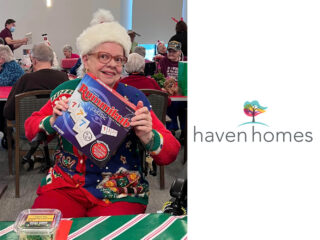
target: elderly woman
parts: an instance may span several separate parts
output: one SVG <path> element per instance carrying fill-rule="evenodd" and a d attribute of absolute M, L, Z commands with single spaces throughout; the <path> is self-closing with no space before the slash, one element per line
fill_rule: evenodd
<path fill-rule="evenodd" d="M 67 46 L 66 44 L 63 48 L 63 51 L 65 58 L 78 58 L 81 57 L 77 54 L 72 53 L 72 48 L 71 46 L 67 44 Z"/>
<path fill-rule="evenodd" d="M 24 73 L 24 71 L 20 66 L 15 60 L 13 56 L 13 54 L 9 46 L 5 45 L 0 45 L 0 86 L 12 86 Z"/>
<path fill-rule="evenodd" d="M 12 52 L 8 45 L 0 45 L 0 86 L 10 86 L 14 85 L 17 80 L 24 74 L 24 71 L 20 66 L 15 60 Z M 4 133 L 5 123 L 5 119 L 3 116 L 3 111 L 5 103 L 5 102 L 1 101 L 0 104 L 0 131 Z M 3 147 L 7 148 L 7 144 L 5 134 L 2 140 L 2 141 L 2 143 Z"/>
<path fill-rule="evenodd" d="M 160 86 L 158 84 L 154 79 L 144 76 L 145 61 L 143 57 L 140 54 L 136 53 L 131 53 L 128 58 L 128 62 L 125 64 L 125 68 L 126 72 L 130 75 L 127 77 L 122 79 L 121 82 L 128 85 L 133 86 L 139 89 L 150 89 L 161 90 Z"/>
<path fill-rule="evenodd" d="M 158 53 L 154 56 L 153 60 L 157 62 L 161 60 L 163 58 L 167 56 L 167 49 L 164 42 L 159 40 L 158 40 L 156 44 L 156 51 Z"/>
<path fill-rule="evenodd" d="M 158 40 L 156 44 L 157 52 L 157 54 L 159 54 L 163 56 L 167 56 L 167 49 L 164 42 L 159 40 Z"/>
<path fill-rule="evenodd" d="M 53 208 L 60 209 L 64 217 L 77 217 L 109 215 L 122 215 L 144 213 L 148 202 L 149 186 L 141 171 L 141 160 L 137 151 L 137 146 L 140 142 L 150 154 L 156 163 L 161 165 L 168 164 L 175 160 L 180 147 L 179 143 L 154 114 L 147 99 L 142 92 L 132 87 L 119 82 L 123 66 L 127 60 L 131 45 L 130 39 L 126 31 L 119 23 L 115 22 L 110 12 L 105 10 L 99 10 L 94 16 L 90 27 L 84 30 L 77 39 L 77 46 L 82 58 L 82 62 L 87 73 L 94 76 L 136 105 L 137 109 L 130 123 L 133 128 L 130 133 L 118 148 L 105 167 L 100 168 L 96 165 L 79 150 L 61 136 L 59 137 L 60 145 L 54 157 L 56 163 L 41 183 L 37 192 L 38 196 L 33 204 L 33 208 Z M 39 131 L 46 131 L 49 135 L 57 134 L 52 127 L 57 117 L 68 109 L 68 99 L 81 81 L 77 79 L 63 83 L 54 90 L 48 103 L 38 112 L 33 113 L 25 123 L 26 135 L 28 139 L 32 139 Z"/>

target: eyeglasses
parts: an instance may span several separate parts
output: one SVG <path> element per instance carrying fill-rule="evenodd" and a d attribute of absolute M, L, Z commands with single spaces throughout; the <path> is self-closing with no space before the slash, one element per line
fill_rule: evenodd
<path fill-rule="evenodd" d="M 127 61 L 127 58 L 123 56 L 117 55 L 119 56 L 112 56 L 111 54 L 104 52 L 96 52 L 94 53 L 90 53 L 87 55 L 92 55 L 96 57 L 100 63 L 106 64 L 108 63 L 113 59 L 118 66 L 124 65 Z"/>

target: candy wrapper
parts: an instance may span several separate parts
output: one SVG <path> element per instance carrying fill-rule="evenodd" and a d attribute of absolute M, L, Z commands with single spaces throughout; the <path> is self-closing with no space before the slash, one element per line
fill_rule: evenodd
<path fill-rule="evenodd" d="M 89 158 L 99 167 L 104 168 L 110 158 L 116 151 L 131 129 L 130 122 L 135 113 L 136 106 L 127 100 L 115 91 L 91 75 L 86 74 L 72 95 L 69 99 L 69 107 L 67 111 L 63 112 L 63 115 L 58 117 L 53 126 L 55 130 Z"/>

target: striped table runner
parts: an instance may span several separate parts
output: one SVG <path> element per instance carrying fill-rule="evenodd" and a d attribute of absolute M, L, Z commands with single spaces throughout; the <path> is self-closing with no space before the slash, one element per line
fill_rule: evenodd
<path fill-rule="evenodd" d="M 75 239 L 80 240 L 96 239 L 107 240 L 112 239 L 121 240 L 138 240 L 142 239 L 147 240 L 155 239 L 156 240 L 164 239 L 169 240 L 187 240 L 187 216 L 172 216 L 165 214 L 141 214 L 139 215 L 109 216 L 94 218 L 80 218 L 72 219 L 73 221 L 71 229 L 67 240 Z M 11 240 L 18 239 L 17 234 L 12 230 L 13 222 L 0 222 L 0 240 L 4 239 Z"/>

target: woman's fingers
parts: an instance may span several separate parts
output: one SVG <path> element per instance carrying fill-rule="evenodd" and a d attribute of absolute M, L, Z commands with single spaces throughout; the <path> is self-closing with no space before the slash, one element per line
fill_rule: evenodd
<path fill-rule="evenodd" d="M 68 99 L 64 99 L 57 101 L 53 109 L 53 114 L 55 114 L 59 116 L 62 115 L 62 112 L 67 110 L 69 106 L 68 105 Z"/>
<path fill-rule="evenodd" d="M 144 126 L 153 128 L 152 127 L 152 122 L 151 122 L 147 120 L 141 120 L 137 121 L 131 122 L 131 126 L 137 128 L 139 126 Z"/>
<path fill-rule="evenodd" d="M 143 106 L 143 102 L 139 101 L 137 104 L 137 110 L 135 111 L 135 115 L 131 120 L 131 126 L 135 128 L 134 129 L 135 133 L 144 144 L 147 144 L 150 140 L 152 136 L 152 118 L 148 108 Z"/>
<path fill-rule="evenodd" d="M 152 131 L 152 126 L 148 126 L 142 125 L 141 126 L 137 126 L 136 125 L 135 130 L 146 134 Z"/>
<path fill-rule="evenodd" d="M 135 122 L 143 120 L 152 121 L 151 115 L 148 113 L 141 113 L 141 114 L 134 116 L 131 120 L 131 122 Z"/>
<path fill-rule="evenodd" d="M 138 101 L 137 105 L 137 109 L 139 109 L 143 107 L 143 102 L 142 101 Z"/>
<path fill-rule="evenodd" d="M 64 110 L 65 112 L 68 108 L 68 99 L 62 99 L 60 100 L 55 102 L 55 106 L 53 108 L 53 112 L 52 116 L 49 121 L 50 121 L 50 122 L 51 127 L 54 123 L 57 117 L 62 115 Z"/>

